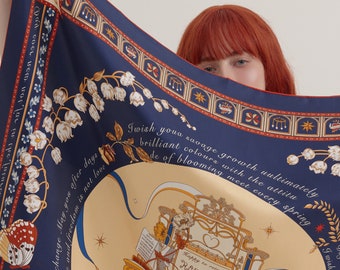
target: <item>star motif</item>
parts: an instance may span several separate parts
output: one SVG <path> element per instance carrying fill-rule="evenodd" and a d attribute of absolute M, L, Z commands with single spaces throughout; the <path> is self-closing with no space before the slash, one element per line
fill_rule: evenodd
<path fill-rule="evenodd" d="M 96 236 L 98 237 L 94 240 L 96 240 L 96 245 L 99 247 L 97 248 L 101 247 L 104 247 L 104 244 L 108 244 L 105 242 L 105 236 L 104 238 L 103 234 L 100 236 Z"/>
<path fill-rule="evenodd" d="M 273 225 L 271 225 L 267 227 L 262 229 L 267 235 L 268 238 L 272 233 L 276 232 L 278 232 L 274 230 L 272 226 Z"/>
<path fill-rule="evenodd" d="M 303 123 L 302 126 L 303 130 L 307 132 L 311 131 L 315 126 L 313 125 L 314 124 L 308 121 L 307 121 Z"/>
<path fill-rule="evenodd" d="M 115 38 L 113 31 L 109 28 L 107 28 L 106 31 L 107 34 L 111 40 L 114 40 Z"/>
<path fill-rule="evenodd" d="M 202 103 L 206 101 L 204 96 L 201 94 L 203 93 L 197 92 L 195 94 L 195 99 L 200 103 Z"/>
<path fill-rule="evenodd" d="M 324 224 L 320 224 L 315 227 L 315 231 L 319 233 L 323 231 L 324 227 L 325 227 Z"/>

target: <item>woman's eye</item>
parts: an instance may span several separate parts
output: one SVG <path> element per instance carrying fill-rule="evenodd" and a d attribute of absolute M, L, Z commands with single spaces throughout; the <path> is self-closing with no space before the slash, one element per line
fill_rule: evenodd
<path fill-rule="evenodd" d="M 249 62 L 245 59 L 240 59 L 236 61 L 235 60 L 235 65 L 238 66 L 242 66 L 246 64 L 247 63 Z"/>
<path fill-rule="evenodd" d="M 212 72 L 212 73 L 216 71 L 216 68 L 209 66 L 208 67 L 204 67 L 204 70 L 208 72 Z"/>

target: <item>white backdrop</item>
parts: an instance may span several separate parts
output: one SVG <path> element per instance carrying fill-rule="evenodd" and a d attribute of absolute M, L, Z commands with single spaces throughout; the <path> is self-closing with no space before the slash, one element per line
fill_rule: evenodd
<path fill-rule="evenodd" d="M 138 26 L 172 51 L 176 51 L 180 37 L 186 26 L 200 11 L 209 6 L 219 4 L 238 4 L 249 8 L 260 14 L 272 27 L 279 39 L 288 62 L 292 68 L 296 81 L 298 93 L 302 95 L 340 95 L 340 18 L 339 14 L 340 8 L 340 0 L 334 0 L 248 0 L 132 0 L 110 0 L 113 4 Z M 4 35 L 5 23 L 8 13 L 9 0 L 0 0 L 0 29 L 1 33 L 0 48 L 1 52 Z"/>

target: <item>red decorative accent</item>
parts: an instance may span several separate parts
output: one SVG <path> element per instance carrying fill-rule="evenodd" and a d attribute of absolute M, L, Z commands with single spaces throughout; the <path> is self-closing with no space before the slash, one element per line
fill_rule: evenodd
<path fill-rule="evenodd" d="M 337 120 L 337 122 L 332 122 L 334 123 L 329 124 L 329 128 L 331 129 L 333 133 L 339 131 L 340 129 L 340 124 Z"/>
<path fill-rule="evenodd" d="M 160 253 L 162 252 L 155 251 L 155 255 L 157 259 L 161 259 L 160 260 L 165 262 L 170 263 L 170 259 L 168 258 L 167 258 Z"/>
<path fill-rule="evenodd" d="M 256 126 L 257 125 L 260 123 L 260 119 L 258 114 L 254 113 L 247 112 L 246 115 L 246 122 L 251 123 L 249 122 L 253 122 Z"/>
<path fill-rule="evenodd" d="M 148 72 L 153 74 L 154 77 L 158 77 L 159 75 L 159 71 L 157 67 L 157 66 L 150 64 L 152 63 L 147 63 L 147 70 Z"/>
<path fill-rule="evenodd" d="M 19 248 L 22 243 L 25 243 L 35 245 L 37 240 L 37 230 L 34 224 L 28 221 L 18 220 L 17 220 L 8 228 L 8 232 L 7 236 L 9 240 L 9 242 Z"/>
<path fill-rule="evenodd" d="M 319 233 L 323 231 L 325 226 L 324 224 L 320 224 L 318 225 L 317 225 L 315 229 L 317 233 L 318 232 Z"/>

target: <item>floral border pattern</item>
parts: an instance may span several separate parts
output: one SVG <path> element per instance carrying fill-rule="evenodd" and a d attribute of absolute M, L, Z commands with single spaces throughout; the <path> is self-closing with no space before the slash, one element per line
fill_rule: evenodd
<path fill-rule="evenodd" d="M 317 156 L 324 156 L 326 158 L 314 161 L 309 167 L 309 170 L 314 172 L 316 174 L 324 174 L 328 167 L 327 160 L 336 161 L 331 167 L 331 175 L 340 177 L 340 145 L 334 145 L 332 146 L 328 146 L 328 150 L 314 150 L 310 148 L 304 149 L 302 153 L 299 155 L 292 154 L 287 157 L 287 163 L 290 165 L 294 165 L 298 164 L 301 157 L 308 161 L 313 159 Z"/>
<path fill-rule="evenodd" d="M 39 217 L 43 210 L 47 208 L 47 199 L 49 184 L 45 161 L 50 159 L 57 165 L 62 162 L 62 148 L 54 145 L 64 143 L 74 138 L 74 130 L 83 125 L 84 121 L 82 114 L 88 113 L 91 119 L 96 122 L 100 121 L 101 115 L 105 110 L 106 101 L 127 102 L 132 106 L 139 107 L 145 106 L 146 102 L 151 101 L 155 110 L 160 113 L 168 111 L 179 118 L 189 129 L 196 130 L 195 126 L 191 125 L 187 118 L 179 110 L 166 100 L 154 97 L 151 91 L 138 82 L 130 72 L 116 71 L 111 74 L 106 74 L 103 70 L 96 73 L 90 78 L 85 77 L 79 87 L 79 93 L 71 95 L 69 90 L 63 86 L 53 90 L 52 97 L 45 95 L 43 99 L 42 108 L 45 115 L 42 121 L 41 129 L 33 130 L 33 126 L 30 122 L 26 122 L 28 134 L 23 137 L 30 146 L 19 149 L 17 166 L 26 170 L 26 178 L 23 184 L 25 192 L 23 204 L 28 214 L 33 215 L 31 221 L 16 220 L 12 225 L 2 231 L 7 235 L 11 232 L 21 233 L 17 228 L 27 227 L 34 232 L 34 239 L 25 245 L 20 245 L 20 250 L 30 248 L 29 260 L 25 257 L 25 266 L 31 261 L 37 238 L 37 228 L 33 225 Z M 124 131 L 119 123 L 115 121 L 112 132 L 107 132 L 106 136 L 111 142 L 97 148 L 105 164 L 115 162 L 116 153 L 114 149 L 116 145 L 121 145 L 125 154 L 130 158 L 130 162 L 152 162 L 152 157 L 141 147 L 135 146 L 133 138 L 123 139 Z M 5 258 L 12 265 L 18 265 L 18 263 Z M 30 104 L 36 104 L 33 100 L 39 99 L 35 96 Z M 5 202 L 11 202 L 10 196 L 6 198 Z M 19 177 L 14 170 L 12 176 Z M 6 236 L 2 241 L 9 241 Z M 27 150 L 33 148 L 33 153 Z M 129 98 L 126 100 L 127 94 Z"/>
<path fill-rule="evenodd" d="M 118 29 L 86 0 L 74 0 L 72 1 L 64 1 L 61 8 L 63 13 L 77 24 L 81 26 L 104 41 L 121 55 L 164 91 L 201 113 L 209 116 L 229 125 L 251 132 L 267 136 L 287 139 L 316 140 L 338 140 L 340 135 L 340 113 L 329 114 L 315 113 L 296 113 L 272 110 L 251 105 L 239 101 L 222 95 L 194 82 L 173 70 L 164 63 L 152 56 Z"/>
<path fill-rule="evenodd" d="M 56 136 L 60 143 L 64 143 L 74 137 L 73 130 L 83 125 L 83 120 L 80 114 L 88 112 L 91 118 L 96 122 L 100 121 L 100 113 L 104 112 L 106 100 L 110 101 L 125 102 L 128 88 L 131 92 L 129 95 L 129 100 L 130 104 L 136 107 L 145 105 L 144 97 L 152 101 L 156 111 L 160 113 L 169 109 L 175 115 L 191 129 L 196 130 L 189 122 L 185 116 L 175 107 L 170 104 L 167 100 L 154 97 L 151 91 L 135 80 L 133 75 L 129 72 L 117 71 L 109 75 L 105 75 L 104 70 L 95 73 L 92 78 L 85 77 L 79 88 L 79 93 L 71 96 L 67 88 L 61 87 L 54 89 L 52 98 L 45 95 L 42 106 L 44 111 L 49 114 L 43 118 L 42 126 L 43 130 L 35 130 L 28 136 L 30 145 L 36 151 L 43 151 L 36 154 L 32 154 L 26 151 L 20 152 L 20 164 L 27 168 L 27 179 L 24 183 L 26 192 L 24 204 L 28 213 L 32 214 L 37 212 L 37 217 L 32 221 L 34 222 L 41 212 L 47 205 L 46 200 L 48 187 L 49 187 L 44 161 L 48 153 L 57 166 L 62 160 L 62 150 L 52 144 Z M 138 156 L 143 162 L 151 162 L 152 160 L 146 152 L 140 147 L 135 146 L 132 138 L 122 141 L 123 133 L 122 127 L 115 121 L 114 128 L 114 133 L 107 132 L 106 137 L 114 143 L 102 146 L 98 149 L 104 161 L 108 164 L 115 161 L 113 146 L 117 144 L 122 145 L 125 153 L 133 162 L 140 161 L 134 156 L 133 148 Z M 42 186 L 45 186 L 45 194 L 40 198 L 37 194 Z M 43 176 L 39 182 L 41 172 Z M 117 85 L 113 85 L 110 80 Z M 73 105 L 76 110 L 72 109 Z"/>

